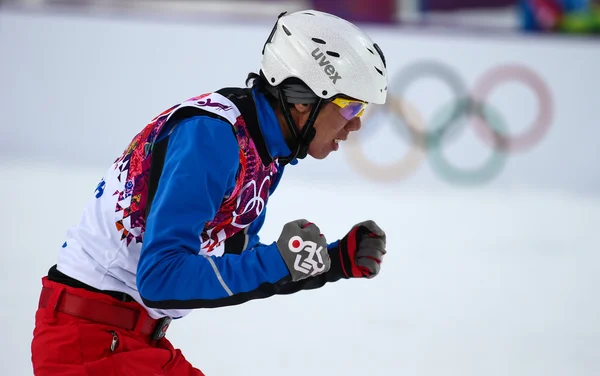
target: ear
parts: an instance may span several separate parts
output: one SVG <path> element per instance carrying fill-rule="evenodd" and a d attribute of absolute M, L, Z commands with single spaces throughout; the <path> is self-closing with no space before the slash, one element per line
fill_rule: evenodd
<path fill-rule="evenodd" d="M 294 104 L 294 108 L 301 114 L 305 114 L 310 112 L 311 108 L 311 105 L 309 104 Z"/>

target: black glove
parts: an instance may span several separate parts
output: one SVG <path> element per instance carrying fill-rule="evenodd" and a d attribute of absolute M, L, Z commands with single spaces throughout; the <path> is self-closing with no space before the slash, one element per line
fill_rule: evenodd
<path fill-rule="evenodd" d="M 336 248 L 330 249 L 331 265 L 330 273 L 334 273 L 340 276 L 340 278 L 373 278 L 380 272 L 380 265 L 386 252 L 386 234 L 372 219 L 355 225 L 345 237 L 340 240 Z"/>

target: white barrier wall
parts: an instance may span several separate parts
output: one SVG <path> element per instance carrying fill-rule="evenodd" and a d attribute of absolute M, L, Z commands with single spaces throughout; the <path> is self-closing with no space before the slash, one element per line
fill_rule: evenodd
<path fill-rule="evenodd" d="M 600 191 L 600 169 L 595 167 L 599 156 L 597 110 L 600 106 L 600 96 L 594 94 L 600 83 L 600 45 L 597 41 L 499 36 L 487 37 L 419 34 L 392 29 L 369 29 L 370 34 L 381 46 L 387 57 L 390 79 L 388 105 L 365 119 L 363 131 L 353 148 L 346 145 L 325 163 L 304 162 L 290 175 L 355 182 L 363 180 L 395 184 L 399 187 L 440 188 L 459 185 L 532 188 L 596 193 Z M 83 162 L 110 163 L 138 130 L 160 111 L 188 97 L 230 85 L 243 85 L 247 73 L 258 69 L 262 45 L 270 30 L 271 23 L 187 22 L 183 24 L 117 20 L 105 18 L 18 15 L 0 14 L 0 43 L 2 47 L 0 109 L 3 118 L 0 130 L 0 150 L 5 155 L 23 155 Z M 409 130 L 438 129 L 429 137 L 411 137 Z M 494 127 L 508 136 L 495 139 L 490 129 Z M 446 125 L 449 132 L 438 132 Z"/>

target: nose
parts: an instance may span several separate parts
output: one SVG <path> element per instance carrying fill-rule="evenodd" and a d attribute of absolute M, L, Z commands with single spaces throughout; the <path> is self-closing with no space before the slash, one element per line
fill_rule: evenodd
<path fill-rule="evenodd" d="M 348 132 L 357 131 L 361 128 L 361 122 L 360 118 L 356 117 L 355 117 L 349 121 L 346 125 L 345 128 Z"/>

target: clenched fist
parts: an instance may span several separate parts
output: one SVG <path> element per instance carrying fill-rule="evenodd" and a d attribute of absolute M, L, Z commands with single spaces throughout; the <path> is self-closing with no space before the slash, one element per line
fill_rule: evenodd
<path fill-rule="evenodd" d="M 328 252 L 326 238 L 320 233 L 320 229 L 314 224 L 302 219 L 285 224 L 283 228 L 282 232 L 276 244 L 294 282 L 310 277 L 322 274 L 328 271 L 331 265 L 331 261 Z"/>
<path fill-rule="evenodd" d="M 346 236 L 339 241 L 337 248 L 331 249 L 330 253 L 332 260 L 332 269 L 334 269 L 346 278 L 373 278 L 379 273 L 381 263 L 386 252 L 386 234 L 374 221 L 369 220 L 357 224 L 352 228 Z"/>

